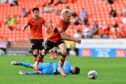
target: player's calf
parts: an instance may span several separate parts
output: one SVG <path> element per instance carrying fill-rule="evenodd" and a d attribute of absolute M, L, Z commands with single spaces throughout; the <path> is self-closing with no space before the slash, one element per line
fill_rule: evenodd
<path fill-rule="evenodd" d="M 38 66 L 39 62 L 43 62 L 44 56 L 45 56 L 47 52 L 44 50 L 43 49 L 40 53 L 40 55 L 33 65 L 34 71 L 34 72 L 38 72 Z"/>
<path fill-rule="evenodd" d="M 38 60 L 38 56 L 36 54 L 32 56 L 35 56 L 33 57 L 34 61 L 34 62 Z"/>
<path fill-rule="evenodd" d="M 11 60 L 11 64 L 14 65 L 21 65 L 21 63 L 20 62 L 12 61 Z"/>
<path fill-rule="evenodd" d="M 38 62 L 43 62 L 44 57 L 45 56 L 40 53 L 40 55 L 38 59 Z"/>
<path fill-rule="evenodd" d="M 34 51 L 33 49 L 33 55 L 34 57 L 33 56 L 34 61 L 37 61 L 38 59 L 38 50 L 36 49 L 34 49 L 35 45 L 31 46 L 33 47 Z"/>
<path fill-rule="evenodd" d="M 60 67 L 62 67 L 64 63 L 66 56 L 67 55 L 62 55 L 60 59 Z"/>

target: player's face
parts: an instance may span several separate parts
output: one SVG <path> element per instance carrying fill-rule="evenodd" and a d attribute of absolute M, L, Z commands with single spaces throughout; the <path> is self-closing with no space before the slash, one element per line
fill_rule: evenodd
<path fill-rule="evenodd" d="M 70 21 L 71 15 L 71 13 L 66 13 L 65 15 L 64 13 L 64 18 L 66 21 Z"/>
<path fill-rule="evenodd" d="M 72 74 L 75 74 L 76 71 L 74 67 L 72 69 Z"/>
<path fill-rule="evenodd" d="M 35 17 L 39 17 L 39 10 L 35 10 L 33 13 L 33 14 Z"/>

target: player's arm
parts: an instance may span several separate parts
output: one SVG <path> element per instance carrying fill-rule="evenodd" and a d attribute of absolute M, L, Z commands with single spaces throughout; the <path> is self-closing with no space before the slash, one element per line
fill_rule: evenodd
<path fill-rule="evenodd" d="M 23 33 L 27 27 L 28 29 L 29 24 L 25 24 L 23 28 Z"/>
<path fill-rule="evenodd" d="M 45 23 L 44 26 L 49 29 L 53 27 L 52 25 L 52 21 L 48 21 L 48 23 Z"/>
<path fill-rule="evenodd" d="M 60 34 L 62 38 L 62 39 L 72 41 L 79 43 L 81 43 L 81 40 L 79 40 L 71 36 L 71 37 L 65 34 L 64 29 L 63 31 L 62 25 L 58 25 L 60 26 L 57 28 L 56 28 Z"/>
<path fill-rule="evenodd" d="M 66 75 L 63 70 L 62 67 L 58 67 L 58 71 L 64 78 Z"/>
<path fill-rule="evenodd" d="M 23 33 L 26 29 L 26 27 L 27 29 L 29 25 L 30 27 L 31 22 L 30 18 L 25 24 L 23 28 Z"/>
<path fill-rule="evenodd" d="M 42 75 L 42 72 L 41 71 L 35 72 L 26 72 L 20 71 L 19 74 L 22 75 L 34 75 L 39 74 L 37 75 Z"/>
<path fill-rule="evenodd" d="M 50 25 L 44 24 L 45 27 L 49 29 L 52 27 Z"/>
<path fill-rule="evenodd" d="M 79 40 L 71 36 L 71 37 L 65 34 L 65 32 L 61 32 L 60 34 L 62 38 L 62 39 L 66 40 L 75 41 L 73 42 L 81 43 L 81 40 Z"/>

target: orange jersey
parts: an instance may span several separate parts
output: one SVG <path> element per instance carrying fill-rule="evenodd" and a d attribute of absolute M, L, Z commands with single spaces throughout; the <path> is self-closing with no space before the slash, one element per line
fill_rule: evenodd
<path fill-rule="evenodd" d="M 59 34 L 65 32 L 70 24 L 70 22 L 68 23 L 64 23 L 62 19 L 55 25 L 55 26 L 52 30 L 52 31 L 48 36 L 48 40 L 55 43 L 62 39 L 61 35 Z"/>
<path fill-rule="evenodd" d="M 29 19 L 27 23 L 29 26 L 30 24 L 31 35 L 31 39 L 43 39 L 42 29 L 42 25 L 45 24 L 45 20 L 43 18 L 39 17 L 39 19 L 35 20 L 33 17 Z"/>

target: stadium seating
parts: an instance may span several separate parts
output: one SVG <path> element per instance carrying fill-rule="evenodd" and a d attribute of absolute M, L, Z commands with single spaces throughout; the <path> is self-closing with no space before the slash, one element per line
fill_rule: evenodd
<path fill-rule="evenodd" d="M 7 25 L 4 24 L 4 20 L 9 16 L 20 16 L 21 10 L 23 8 L 27 8 L 25 9 L 29 10 L 34 7 L 38 7 L 41 8 L 42 4 L 46 1 L 51 1 L 49 0 L 18 0 L 19 4 L 19 6 L 10 7 L 8 4 L 5 4 L 1 3 L 0 6 L 0 22 L 2 22 L 2 25 L 0 29 L 0 36 L 7 38 L 10 41 L 25 41 L 29 40 L 29 28 L 28 31 L 23 32 L 21 31 L 22 29 L 23 24 L 24 26 L 24 22 L 26 22 L 28 18 L 22 19 L 23 18 L 19 19 L 18 17 L 19 22 L 17 26 L 17 29 L 13 30 L 15 31 L 10 31 L 7 26 Z M 91 25 L 96 20 L 97 20 L 100 26 L 103 22 L 109 22 L 110 20 L 109 14 L 110 8 L 111 7 L 108 3 L 107 5 L 107 0 L 102 0 L 99 2 L 96 1 L 98 0 L 76 0 L 76 2 L 75 3 L 61 4 L 58 5 L 53 8 L 53 12 L 52 12 L 48 14 L 41 14 L 43 17 L 49 20 L 52 20 L 54 24 L 56 21 L 57 23 L 57 21 L 60 16 L 55 16 L 54 12 L 58 9 L 62 9 L 66 7 L 67 6 L 69 6 L 71 10 L 75 12 L 79 15 L 79 12 L 80 14 L 82 8 L 85 8 L 86 12 L 87 10 L 89 20 Z M 116 2 L 112 5 L 117 11 L 118 15 L 120 15 L 120 13 L 125 3 L 125 0 L 116 0 Z M 78 26 L 73 26 L 71 30 L 70 28 L 68 31 L 70 35 L 73 35 L 79 27 L 81 30 L 85 27 L 80 25 Z M 68 0 L 71 1 L 72 3 L 72 0 Z M 46 31 L 46 29 L 43 30 Z"/>

